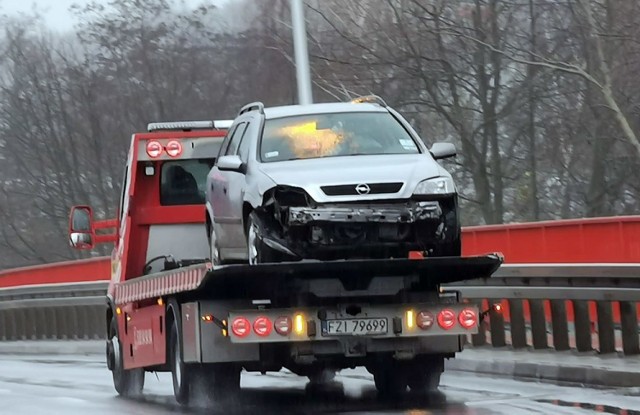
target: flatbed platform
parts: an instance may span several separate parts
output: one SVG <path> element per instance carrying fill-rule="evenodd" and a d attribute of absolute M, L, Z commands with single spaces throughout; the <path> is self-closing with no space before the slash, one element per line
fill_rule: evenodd
<path fill-rule="evenodd" d="M 340 283 L 343 289 L 357 295 L 360 290 L 370 295 L 371 283 L 376 278 L 394 279 L 409 283 L 414 289 L 427 290 L 436 288 L 440 285 L 475 279 L 489 278 L 499 268 L 504 259 L 498 254 L 488 254 L 481 256 L 459 257 L 439 257 L 419 259 L 391 259 L 328 261 L 308 261 L 253 265 L 228 265 L 211 268 L 211 264 L 194 265 L 173 270 L 155 273 L 116 285 L 115 289 L 114 302 L 119 304 L 165 296 L 178 293 L 183 294 L 205 292 L 213 297 L 222 296 L 228 298 L 236 294 L 255 298 L 275 290 L 281 292 L 293 287 L 299 288 L 305 284 Z"/>

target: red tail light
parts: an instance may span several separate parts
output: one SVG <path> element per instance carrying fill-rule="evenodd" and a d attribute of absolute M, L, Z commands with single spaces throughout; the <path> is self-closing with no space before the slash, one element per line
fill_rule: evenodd
<path fill-rule="evenodd" d="M 286 336 L 290 334 L 292 327 L 292 323 L 291 318 L 284 316 L 280 317 L 278 317 L 275 321 L 274 326 L 275 330 L 279 335 Z"/>
<path fill-rule="evenodd" d="M 456 322 L 456 316 L 454 311 L 449 309 L 445 309 L 440 311 L 437 317 L 437 320 L 440 327 L 446 330 L 448 330 L 454 327 Z"/>
<path fill-rule="evenodd" d="M 231 328 L 234 335 L 238 337 L 245 337 L 249 335 L 251 326 L 249 321 L 243 317 L 238 317 L 233 320 Z"/>
<path fill-rule="evenodd" d="M 167 143 L 166 147 L 166 151 L 169 156 L 173 157 L 177 157 L 181 155 L 183 150 L 182 147 L 181 143 L 175 140 L 172 140 Z"/>
<path fill-rule="evenodd" d="M 146 147 L 146 151 L 149 157 L 153 158 L 157 158 L 158 157 L 162 154 L 163 148 L 161 144 L 157 141 L 149 141 Z"/>
<path fill-rule="evenodd" d="M 430 328 L 433 326 L 435 319 L 432 313 L 427 311 L 423 311 L 419 313 L 418 313 L 416 321 L 417 326 L 421 329 L 425 330 Z"/>
<path fill-rule="evenodd" d="M 466 329 L 470 329 L 474 327 L 477 323 L 478 317 L 476 313 L 473 309 L 467 308 L 461 311 L 458 317 L 458 322 L 459 320 L 460 325 Z"/>
<path fill-rule="evenodd" d="M 258 336 L 265 337 L 272 333 L 273 325 L 269 318 L 263 316 L 259 316 L 254 322 L 253 327 L 254 331 Z"/>

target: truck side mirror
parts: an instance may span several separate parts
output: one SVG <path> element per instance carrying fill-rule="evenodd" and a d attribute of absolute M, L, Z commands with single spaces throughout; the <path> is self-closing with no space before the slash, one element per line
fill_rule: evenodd
<path fill-rule="evenodd" d="M 457 152 L 454 144 L 445 142 L 436 142 L 431 146 L 430 152 L 434 158 L 436 160 L 448 158 L 456 156 Z"/>
<path fill-rule="evenodd" d="M 87 206 L 74 206 L 71 210 L 69 221 L 69 241 L 71 246 L 76 249 L 83 250 L 91 250 L 94 246 L 95 232 L 93 224 L 93 213 L 91 207 Z"/>

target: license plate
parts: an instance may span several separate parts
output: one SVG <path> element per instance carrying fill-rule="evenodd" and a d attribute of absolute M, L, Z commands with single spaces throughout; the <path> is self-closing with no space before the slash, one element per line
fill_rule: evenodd
<path fill-rule="evenodd" d="M 388 331 L 388 325 L 387 318 L 356 318 L 352 319 L 342 319 L 326 320 L 322 322 L 322 336 L 328 336 L 351 335 L 377 335 L 386 334 Z"/>

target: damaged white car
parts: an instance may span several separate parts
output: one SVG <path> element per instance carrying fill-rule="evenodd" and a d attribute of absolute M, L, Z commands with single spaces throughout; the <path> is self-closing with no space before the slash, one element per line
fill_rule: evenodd
<path fill-rule="evenodd" d="M 219 156 L 207 179 L 207 229 L 213 263 L 248 262 L 252 264 L 310 259 L 327 260 L 373 258 L 406 258 L 410 251 L 422 251 L 431 256 L 459 256 L 461 252 L 457 194 L 451 175 L 435 161 L 456 155 L 455 147 L 449 143 L 435 143 L 429 150 L 406 120 L 377 97 L 365 97 L 349 103 L 333 103 L 265 108 L 260 102 L 243 107 L 224 140 Z"/>

